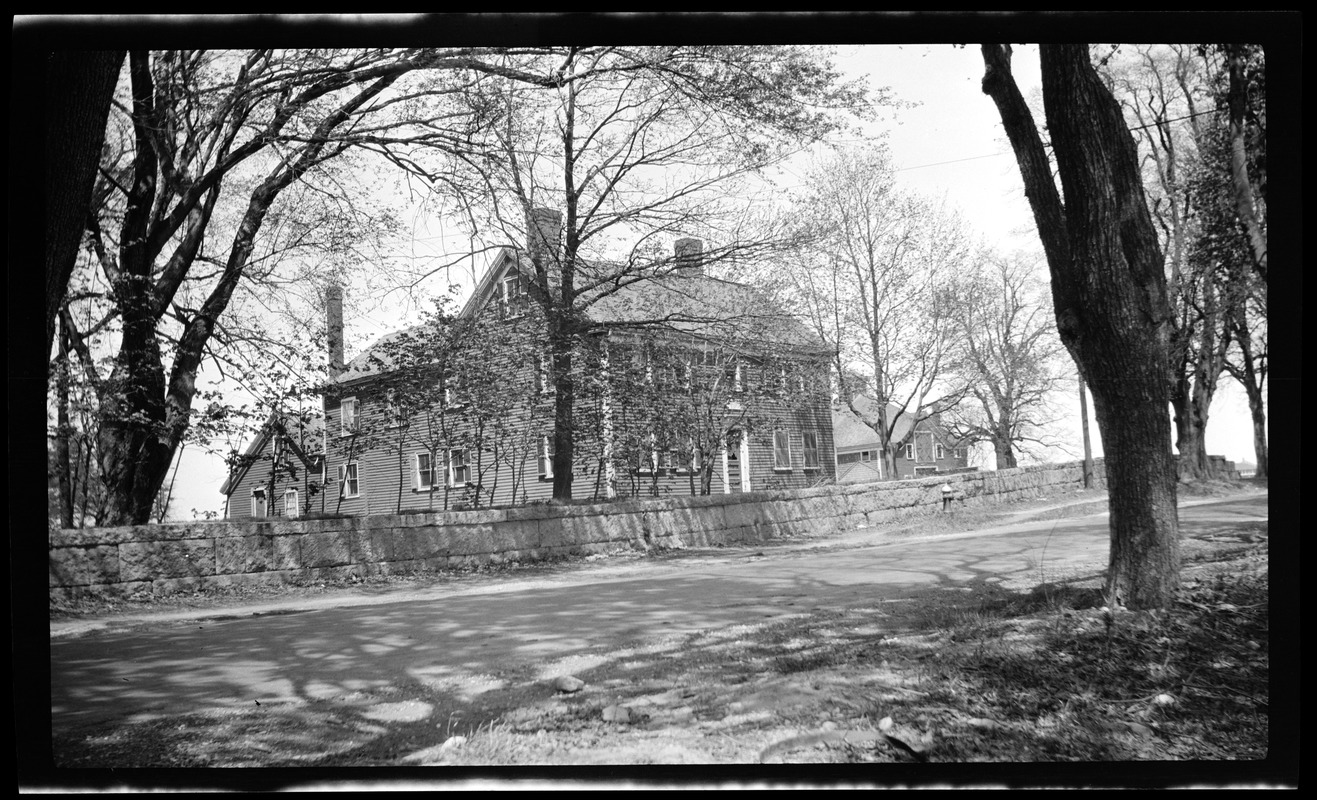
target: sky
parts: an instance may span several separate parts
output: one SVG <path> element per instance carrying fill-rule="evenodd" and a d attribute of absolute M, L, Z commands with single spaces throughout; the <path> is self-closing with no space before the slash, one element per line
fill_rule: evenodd
<path fill-rule="evenodd" d="M 885 132 L 901 185 L 945 200 L 959 209 L 972 228 L 1004 250 L 1041 250 L 1019 173 L 993 102 L 979 88 L 984 67 L 977 47 L 929 44 L 842 46 L 837 53 L 838 64 L 853 74 L 867 74 L 873 86 L 888 86 L 895 97 L 919 105 L 884 117 L 877 127 Z M 1231 379 L 1221 378 L 1207 431 L 1207 451 L 1237 462 L 1253 462 L 1252 432 L 1247 400 Z M 223 512 L 223 497 L 218 490 L 227 475 L 222 461 L 194 450 L 183 453 L 170 514 L 171 519 L 192 519 L 192 509 Z M 1016 45 L 1012 67 L 1026 100 L 1040 83 L 1036 46 Z M 1076 454 L 1082 453 L 1078 394 L 1061 429 Z M 389 319 L 361 320 L 361 331 L 370 341 L 392 330 Z M 1094 456 L 1101 456 L 1101 441 L 1089 401 L 1090 434 Z M 350 342 L 349 358 L 364 349 L 371 341 Z M 418 236 L 429 236 L 422 221 L 417 223 Z"/>

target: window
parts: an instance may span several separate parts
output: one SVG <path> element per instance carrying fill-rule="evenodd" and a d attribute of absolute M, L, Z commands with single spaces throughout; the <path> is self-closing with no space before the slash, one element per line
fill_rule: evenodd
<path fill-rule="evenodd" d="M 399 427 L 404 424 L 406 417 L 406 412 L 399 392 L 393 388 L 387 391 L 386 400 L 386 425 L 389 427 Z"/>
<path fill-rule="evenodd" d="M 338 469 L 338 476 L 340 497 L 346 499 L 354 498 L 359 496 L 359 476 L 357 463 L 353 462 L 345 465 L 340 465 Z"/>
<path fill-rule="evenodd" d="M 914 460 L 915 456 L 914 453 L 914 444 L 910 443 L 905 445 L 905 460 Z"/>
<path fill-rule="evenodd" d="M 726 375 L 732 392 L 739 393 L 744 391 L 744 370 L 742 364 L 738 362 L 735 362 L 726 366 Z"/>
<path fill-rule="evenodd" d="M 552 385 L 550 373 L 551 357 L 547 351 L 542 351 L 535 356 L 535 369 L 536 389 L 537 393 L 544 395 L 550 393 L 552 389 Z"/>
<path fill-rule="evenodd" d="M 633 351 L 632 360 L 635 374 L 642 376 L 643 380 L 646 385 L 654 385 L 654 374 L 652 354 L 647 346 L 641 344 Z"/>
<path fill-rule="evenodd" d="M 654 435 L 650 434 L 648 438 L 649 449 L 640 451 L 637 455 L 637 466 L 636 470 L 640 473 L 651 474 L 658 468 L 659 460 L 659 454 L 654 447 Z"/>
<path fill-rule="evenodd" d="M 251 516 L 255 518 L 265 518 L 267 515 L 267 501 L 265 489 L 255 489 L 252 491 L 251 508 Z"/>
<path fill-rule="evenodd" d="M 299 505 L 299 494 L 297 489 L 290 488 L 285 491 L 283 498 L 283 516 L 291 518 L 296 518 L 300 516 Z"/>
<path fill-rule="evenodd" d="M 416 472 L 415 485 L 418 491 L 431 491 L 436 484 L 435 463 L 430 453 L 418 453 L 416 457 Z"/>
<path fill-rule="evenodd" d="M 820 469 L 820 463 L 817 432 L 811 431 L 807 431 L 802 434 L 803 440 L 803 447 L 804 469 Z"/>
<path fill-rule="evenodd" d="M 935 448 L 936 453 L 935 457 L 937 460 L 941 460 L 945 458 L 945 449 L 943 443 L 936 443 Z"/>
<path fill-rule="evenodd" d="M 698 473 L 700 469 L 700 455 L 693 438 L 689 438 L 686 452 L 690 455 L 688 459 L 683 460 L 681 451 L 675 449 L 671 451 L 670 457 L 673 470 L 677 473 Z"/>
<path fill-rule="evenodd" d="M 449 487 L 463 487 L 469 482 L 470 474 L 470 469 L 465 457 L 465 451 L 461 449 L 449 450 L 448 471 Z"/>
<path fill-rule="evenodd" d="M 499 299 L 501 315 L 505 319 L 510 319 L 522 316 L 528 306 L 528 280 L 520 274 L 514 272 L 503 279 L 500 284 L 500 295 Z"/>
<path fill-rule="evenodd" d="M 358 428 L 358 400 L 353 396 L 352 398 L 344 398 L 341 403 L 341 435 L 346 436 L 357 432 Z"/>
<path fill-rule="evenodd" d="M 539 470 L 541 478 L 552 478 L 554 474 L 553 471 L 553 440 L 551 435 L 542 435 L 539 450 Z"/>
<path fill-rule="evenodd" d="M 774 470 L 791 470 L 791 465 L 789 435 L 788 431 L 784 430 L 774 430 L 773 435 L 774 459 Z"/>

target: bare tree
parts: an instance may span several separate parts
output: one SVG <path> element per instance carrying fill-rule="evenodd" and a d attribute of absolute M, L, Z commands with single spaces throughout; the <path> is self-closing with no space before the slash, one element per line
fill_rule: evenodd
<path fill-rule="evenodd" d="M 111 131 L 126 130 L 125 161 L 104 166 L 102 200 L 91 223 L 91 243 L 110 309 L 96 324 L 110 318 L 116 356 L 110 374 L 98 382 L 100 419 L 98 445 L 102 479 L 108 488 L 107 525 L 145 521 L 174 454 L 189 425 L 201 364 L 221 351 L 230 304 L 263 256 L 263 235 L 278 218 L 278 202 L 289 188 L 325 174 L 329 164 L 357 148 L 387 149 L 401 139 L 427 142 L 433 148 L 457 147 L 464 123 L 450 121 L 443 99 L 459 89 L 470 74 L 488 70 L 543 86 L 556 86 L 557 78 L 520 73 L 489 58 L 495 51 L 463 48 L 398 51 L 131 52 L 128 59 L 129 99 L 110 122 Z M 211 255 L 221 234 L 229 238 Z"/>
<path fill-rule="evenodd" d="M 1206 432 L 1211 404 L 1230 344 L 1229 309 L 1226 302 L 1232 295 L 1223 284 L 1226 274 L 1214 261 L 1190 257 L 1198 248 L 1204 216 L 1199 203 L 1212 200 L 1190 190 L 1189 178 L 1203 158 L 1204 123 L 1199 116 L 1213 111 L 1202 62 L 1189 45 L 1123 45 L 1104 58 L 1101 71 L 1124 109 L 1144 158 L 1145 188 L 1166 256 L 1169 291 L 1175 311 L 1175 331 L 1171 342 L 1176 378 L 1172 394 L 1179 475 L 1183 480 L 1211 477 L 1214 471 L 1206 450 Z"/>
<path fill-rule="evenodd" d="M 1120 108 L 1095 71 L 1087 45 L 1042 45 L 1040 51 L 1046 121 L 1065 203 L 1038 131 L 1011 73 L 1009 44 L 984 44 L 981 48 L 985 64 L 983 90 L 995 102 L 1016 157 L 1049 265 L 1057 329 L 1091 391 L 1105 448 L 1110 502 L 1111 547 L 1106 584 L 1109 599 L 1136 608 L 1161 608 L 1171 604 L 1178 583 L 1180 563 L 1175 465 L 1171 449 L 1168 408 L 1174 377 L 1170 352 L 1174 321 L 1166 284 L 1163 255 L 1142 186 L 1137 150 Z"/>
<path fill-rule="evenodd" d="M 880 417 L 874 427 L 881 440 L 885 476 L 895 475 L 895 454 L 891 437 L 902 417 L 914 424 L 957 405 L 967 388 L 955 368 L 960 330 L 951 280 L 970 265 L 974 253 L 968 229 L 959 216 L 936 201 L 901 190 L 895 182 L 893 170 L 885 150 L 868 148 L 839 152 L 812 170 L 797 216 L 812 234 L 779 273 L 795 307 L 825 340 L 835 343 L 834 370 L 839 377 L 862 371 L 876 399 Z M 840 395 L 854 409 L 855 388 L 843 386 Z"/>
<path fill-rule="evenodd" d="M 1072 382 L 1064 370 L 1069 361 L 1057 336 L 1044 285 L 1034 276 L 1038 262 L 1018 252 L 1009 258 L 990 254 L 977 270 L 955 281 L 957 320 L 961 334 L 963 382 L 968 386 L 968 398 L 944 417 L 953 436 L 962 441 L 992 443 L 998 469 L 1017 467 L 1016 448 L 1053 447 L 1057 442 L 1047 429 L 1061 416 L 1055 406 L 1056 394 Z"/>

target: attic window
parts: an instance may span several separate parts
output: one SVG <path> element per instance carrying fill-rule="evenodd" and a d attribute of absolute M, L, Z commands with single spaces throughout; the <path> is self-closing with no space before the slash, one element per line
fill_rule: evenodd
<path fill-rule="evenodd" d="M 524 315 L 529 303 L 528 282 L 525 276 L 514 272 L 503 279 L 499 285 L 499 299 L 501 315 L 504 319 L 512 319 Z"/>

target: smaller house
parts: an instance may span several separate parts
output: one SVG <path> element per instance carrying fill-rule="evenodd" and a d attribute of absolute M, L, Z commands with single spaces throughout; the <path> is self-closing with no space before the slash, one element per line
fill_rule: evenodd
<path fill-rule="evenodd" d="M 221 487 L 221 493 L 225 495 L 225 519 L 238 520 L 277 517 L 293 518 L 324 510 L 324 459 L 323 448 L 324 422 L 322 417 L 303 420 L 294 415 L 275 413 L 262 427 L 245 452 L 235 458 L 229 476 Z"/>
<path fill-rule="evenodd" d="M 887 409 L 888 418 L 897 417 L 890 441 L 895 454 L 895 480 L 968 469 L 968 449 L 965 443 L 955 440 L 941 423 L 939 415 L 935 414 L 914 424 L 914 414 L 901 412 L 900 406 L 889 403 Z M 837 482 L 854 483 L 884 479 L 880 440 L 874 428 L 879 418 L 877 400 L 860 394 L 853 401 L 856 413 L 845 404 L 835 403 L 833 407 L 833 425 L 837 464 Z"/>

